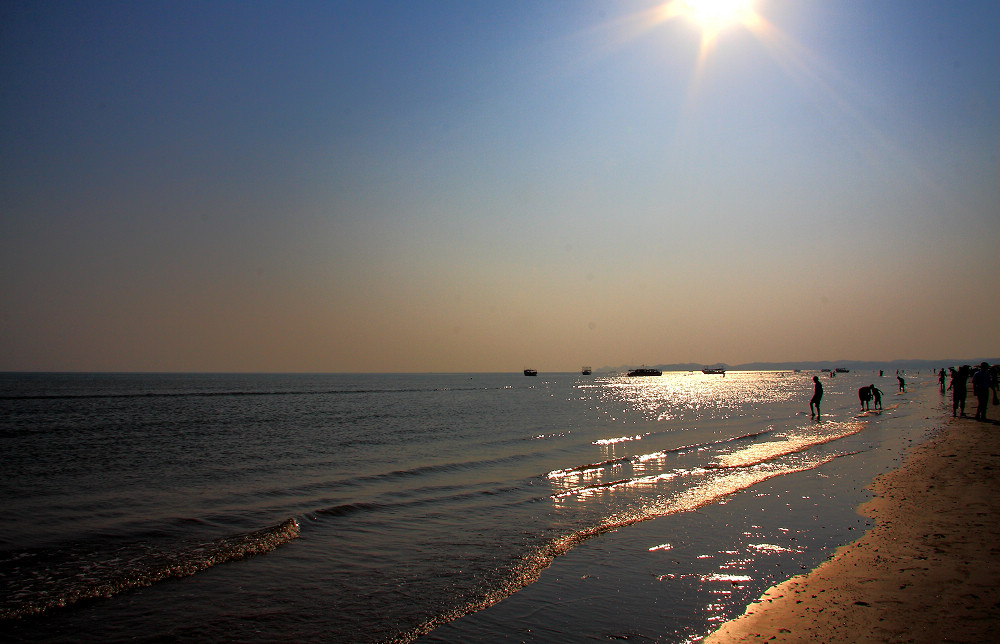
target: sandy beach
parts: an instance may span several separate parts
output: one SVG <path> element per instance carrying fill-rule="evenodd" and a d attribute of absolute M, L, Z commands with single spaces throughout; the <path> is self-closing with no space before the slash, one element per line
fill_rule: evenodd
<path fill-rule="evenodd" d="M 739 618 L 726 623 L 703 642 L 994 642 L 1000 621 L 1000 596 L 996 593 L 1000 559 L 1000 423 L 948 418 L 938 436 L 916 448 L 901 468 L 877 478 L 871 487 L 876 496 L 859 510 L 876 521 L 874 528 L 860 539 L 839 549 L 829 560 L 810 573 L 793 578 L 768 590 Z M 991 405 L 990 414 L 995 417 L 1000 409 Z"/>

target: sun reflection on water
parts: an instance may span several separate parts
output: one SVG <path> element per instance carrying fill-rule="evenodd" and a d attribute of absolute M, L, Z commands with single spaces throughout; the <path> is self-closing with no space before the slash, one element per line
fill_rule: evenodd
<path fill-rule="evenodd" d="M 729 372 L 725 376 L 678 372 L 669 372 L 659 377 L 631 377 L 623 376 L 605 379 L 597 388 L 603 412 L 608 416 L 621 410 L 620 419 L 625 423 L 630 414 L 637 414 L 645 420 L 675 420 L 695 412 L 705 412 L 711 417 L 727 417 L 736 411 L 749 409 L 762 404 L 788 401 L 796 392 L 781 375 L 757 372 Z"/>
<path fill-rule="evenodd" d="M 668 515 L 692 513 L 662 522 L 670 527 L 698 524 L 701 515 L 692 512 L 711 504 L 743 507 L 740 492 L 767 480 L 809 470 L 865 449 L 866 437 L 857 438 L 873 421 L 831 405 L 820 423 L 809 417 L 807 402 L 812 391 L 811 374 L 798 375 L 761 372 L 729 372 L 725 376 L 694 373 L 669 373 L 659 377 L 618 377 L 593 379 L 579 385 L 580 399 L 595 416 L 582 437 L 545 476 L 553 522 L 553 540 L 541 552 L 546 561 L 585 540 L 642 521 Z M 738 543 L 727 541 L 716 547 L 715 536 L 671 531 L 644 545 L 642 557 L 658 558 L 664 569 L 656 570 L 652 578 L 694 588 L 700 595 L 699 608 L 710 622 L 724 621 L 735 600 L 761 584 L 771 568 L 801 555 L 796 536 L 754 525 L 741 535 L 738 528 L 732 534 Z M 764 523 L 771 523 L 787 507 L 772 500 Z M 832 385 L 827 392 L 834 404 L 843 392 Z M 775 487 L 760 487 L 757 496 L 770 496 Z M 789 492 L 789 499 L 808 492 Z M 733 516 L 730 508 L 720 515 Z M 720 516 L 714 510 L 703 515 Z"/>
<path fill-rule="evenodd" d="M 593 432 L 573 453 L 578 460 L 549 471 L 545 477 L 554 518 L 563 522 L 555 539 L 541 552 L 547 561 L 586 539 L 648 519 L 693 511 L 711 504 L 722 505 L 739 498 L 737 493 L 770 479 L 816 468 L 835 459 L 858 452 L 858 441 L 848 439 L 867 428 L 869 420 L 827 414 L 819 423 L 800 413 L 803 397 L 813 390 L 805 373 L 799 378 L 764 372 L 736 372 L 723 376 L 694 373 L 669 373 L 659 377 L 617 377 L 594 380 L 580 385 L 581 401 L 598 416 Z M 751 573 L 761 566 L 761 559 L 801 552 L 758 529 L 751 529 L 739 550 L 722 548 L 714 552 L 686 555 L 697 567 L 655 576 L 661 581 L 682 578 L 708 595 L 703 611 L 710 622 L 723 621 L 736 593 L 746 593 L 756 582 Z M 683 553 L 686 544 L 671 535 L 671 543 L 650 544 L 648 550 L 652 557 L 677 548 Z"/>
<path fill-rule="evenodd" d="M 826 457 L 802 455 L 812 448 L 858 433 L 866 426 L 864 422 L 827 421 L 819 425 L 796 419 L 787 403 L 802 392 L 781 373 L 757 372 L 729 372 L 725 376 L 696 373 L 670 372 L 660 377 L 611 377 L 578 385 L 593 410 L 612 420 L 646 424 L 647 430 L 594 439 L 591 443 L 600 449 L 603 459 L 551 471 L 546 476 L 552 486 L 550 497 L 561 507 L 570 502 L 577 506 L 598 500 L 603 504 L 639 507 L 641 515 L 680 512 L 714 501 L 724 502 L 725 496 L 767 478 L 815 466 Z M 766 405 L 771 413 L 780 408 L 790 416 L 781 419 L 782 425 L 754 416 Z M 678 444 L 678 438 L 687 434 L 695 439 L 689 444 Z M 648 440 L 654 449 L 641 450 Z"/>
<path fill-rule="evenodd" d="M 865 424 L 860 422 L 853 422 L 841 423 L 825 423 L 822 432 L 811 429 L 797 430 L 781 437 L 777 440 L 758 443 L 721 456 L 712 464 L 719 467 L 739 467 L 774 459 L 776 457 L 801 451 L 805 448 L 830 442 L 858 433 L 864 429 Z"/>

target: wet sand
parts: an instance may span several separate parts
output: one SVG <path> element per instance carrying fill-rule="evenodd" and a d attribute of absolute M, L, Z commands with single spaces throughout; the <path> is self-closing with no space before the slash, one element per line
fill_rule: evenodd
<path fill-rule="evenodd" d="M 975 642 L 996 641 L 1000 618 L 1000 423 L 948 418 L 938 436 L 916 448 L 901 468 L 878 477 L 871 487 L 876 497 L 862 506 L 860 512 L 876 520 L 876 526 L 859 540 L 841 548 L 817 569 L 771 588 L 739 618 L 726 623 L 703 642 Z M 1000 407 L 990 406 L 990 415 L 998 416 Z"/>

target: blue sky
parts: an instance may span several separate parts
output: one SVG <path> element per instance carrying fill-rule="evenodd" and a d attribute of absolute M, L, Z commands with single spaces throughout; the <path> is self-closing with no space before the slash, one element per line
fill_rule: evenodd
<path fill-rule="evenodd" d="M 701 25 L 687 14 L 666 19 L 664 2 L 5 2 L 0 13 L 0 370 L 327 371 L 438 371 L 573 370 L 584 364 L 972 357 L 996 352 L 996 322 L 1000 315 L 1000 3 L 757 0 L 747 20 L 727 26 L 707 45 Z"/>

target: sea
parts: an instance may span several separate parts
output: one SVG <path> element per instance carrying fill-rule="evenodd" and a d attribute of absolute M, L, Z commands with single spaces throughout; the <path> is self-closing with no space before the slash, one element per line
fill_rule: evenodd
<path fill-rule="evenodd" d="M 490 374 L 0 374 L 0 636 L 5 641 L 46 642 L 480 642 L 695 641 L 739 613 L 769 586 L 814 567 L 872 525 L 856 508 L 870 496 L 866 486 L 944 423 L 944 403 L 933 374 L 906 374 L 907 391 L 900 392 L 894 373 L 747 372 L 712 375 L 689 371 L 637 378 L 618 373 Z M 861 410 L 857 390 L 873 383 L 884 393 L 882 411 Z M 813 374 L 826 388 L 819 420 L 809 414 Z"/>

